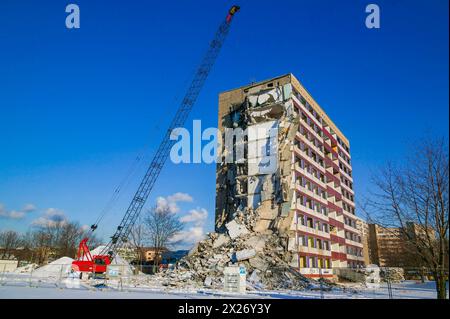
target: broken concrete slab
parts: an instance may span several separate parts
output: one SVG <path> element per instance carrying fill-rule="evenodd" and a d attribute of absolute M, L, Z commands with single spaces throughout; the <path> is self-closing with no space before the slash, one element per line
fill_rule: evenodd
<path fill-rule="evenodd" d="M 249 262 L 250 265 L 254 268 L 264 272 L 266 271 L 269 265 L 264 259 L 259 256 L 255 256 L 255 257 L 250 259 Z"/>
<path fill-rule="evenodd" d="M 255 256 L 256 254 L 256 253 L 255 249 L 245 249 L 243 250 L 237 251 L 235 254 L 235 259 L 238 261 L 246 260 L 251 258 Z"/>
<path fill-rule="evenodd" d="M 232 240 L 243 235 L 245 235 L 249 233 L 248 229 L 243 225 L 237 223 L 236 220 L 232 220 L 232 221 L 228 223 L 225 225 L 228 231 L 228 233 Z"/>
<path fill-rule="evenodd" d="M 261 219 L 259 220 L 258 220 L 253 228 L 254 231 L 257 232 L 261 232 L 261 233 L 269 229 L 270 223 L 271 225 L 271 220 Z"/>
<path fill-rule="evenodd" d="M 212 285 L 212 278 L 208 276 L 208 277 L 205 278 L 204 285 L 208 287 Z"/>
<path fill-rule="evenodd" d="M 219 236 L 214 240 L 213 244 L 213 248 L 217 248 L 227 244 L 230 240 L 230 238 L 224 234 L 219 234 Z"/>
<path fill-rule="evenodd" d="M 261 252 L 262 252 L 266 244 L 265 243 L 265 238 L 262 236 L 252 236 L 254 237 L 250 237 L 247 241 L 246 239 L 246 245 L 249 247 L 251 247 L 256 250 L 254 251 Z"/>

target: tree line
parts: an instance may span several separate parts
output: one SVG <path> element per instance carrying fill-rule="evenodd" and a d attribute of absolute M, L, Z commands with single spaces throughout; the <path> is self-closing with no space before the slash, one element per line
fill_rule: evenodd
<path fill-rule="evenodd" d="M 20 261 L 24 261 L 41 265 L 46 263 L 51 259 L 57 259 L 64 256 L 75 258 L 77 251 L 79 242 L 87 235 L 87 230 L 77 222 L 65 220 L 50 221 L 44 225 L 34 226 L 24 233 L 20 233 L 13 230 L 0 231 L 0 259 L 10 259 L 14 258 Z M 94 236 L 90 236 L 90 243 L 95 246 L 99 244 L 100 240 Z"/>

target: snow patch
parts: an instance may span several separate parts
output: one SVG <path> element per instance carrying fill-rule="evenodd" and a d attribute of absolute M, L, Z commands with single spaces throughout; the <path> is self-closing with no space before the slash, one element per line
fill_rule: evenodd
<path fill-rule="evenodd" d="M 71 268 L 73 260 L 72 258 L 68 257 L 62 257 L 46 265 L 36 269 L 33 273 L 33 276 L 48 277 L 54 277 L 65 276 L 71 272 Z"/>

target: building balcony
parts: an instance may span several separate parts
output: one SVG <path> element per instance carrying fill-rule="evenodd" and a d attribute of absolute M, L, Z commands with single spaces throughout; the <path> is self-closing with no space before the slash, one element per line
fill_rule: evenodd
<path fill-rule="evenodd" d="M 345 177 L 351 182 L 353 183 L 353 178 L 347 173 L 342 169 L 340 169 L 340 173 Z"/>
<path fill-rule="evenodd" d="M 342 261 L 346 261 L 347 259 L 347 255 L 346 253 L 338 252 L 332 252 L 331 257 L 333 258 L 331 259 Z"/>
<path fill-rule="evenodd" d="M 296 190 L 310 197 L 324 205 L 327 205 L 327 200 L 306 188 L 306 187 L 301 186 L 299 183 L 296 183 Z"/>
<path fill-rule="evenodd" d="M 340 248 L 334 249 L 333 246 L 335 244 L 345 245 L 345 238 L 337 236 L 333 234 L 330 234 L 330 238 L 332 245 L 332 251 L 336 251 L 340 252 Z"/>
<path fill-rule="evenodd" d="M 311 158 L 306 152 L 301 150 L 296 144 L 294 147 L 294 152 L 305 160 L 314 167 L 325 175 L 326 173 L 326 172 L 325 168 L 320 165 Z"/>
<path fill-rule="evenodd" d="M 321 129 L 322 129 L 322 125 L 310 112 L 306 107 L 305 105 L 301 103 L 301 102 L 296 96 L 292 95 L 292 99 L 294 102 L 294 104 L 306 114 L 307 114 L 310 119 L 311 120 Z"/>
<path fill-rule="evenodd" d="M 310 247 L 302 246 L 303 245 L 298 245 L 298 252 L 302 253 L 319 255 L 320 256 L 326 256 L 331 257 L 332 253 L 331 251 L 327 250 Z"/>
<path fill-rule="evenodd" d="M 325 156 L 323 152 L 306 137 L 299 132 L 297 130 L 296 135 L 296 136 L 298 140 L 303 142 L 314 151 L 322 158 L 326 157 Z"/>
<path fill-rule="evenodd" d="M 330 212 L 329 214 L 329 218 L 331 218 L 341 223 L 343 224 L 341 225 L 345 225 L 344 221 L 344 217 L 341 215 L 337 215 L 337 213 L 335 212 Z"/>
<path fill-rule="evenodd" d="M 296 230 L 305 233 L 313 235 L 316 235 L 328 240 L 330 240 L 330 234 L 326 232 L 313 228 L 305 226 L 306 225 L 296 224 Z"/>
<path fill-rule="evenodd" d="M 355 246 L 353 247 L 363 248 L 363 243 L 362 243 L 348 239 L 345 239 L 346 245 Z"/>
<path fill-rule="evenodd" d="M 309 215 L 315 217 L 324 221 L 328 222 L 329 220 L 328 216 L 322 214 L 317 212 L 314 210 L 308 207 L 303 206 L 298 203 L 296 203 L 295 208 L 296 209 L 301 212 L 304 212 Z"/>
<path fill-rule="evenodd" d="M 344 223 L 344 229 L 354 233 L 359 233 L 359 230 L 357 228 Z"/>
<path fill-rule="evenodd" d="M 338 146 L 341 151 L 350 159 L 351 159 L 351 157 L 349 153 L 350 152 L 346 152 L 348 151 L 338 143 L 337 144 Z"/>
<path fill-rule="evenodd" d="M 348 186 L 344 183 L 341 182 L 340 185 L 341 187 L 349 192 L 353 195 L 354 195 L 354 191 Z"/>
<path fill-rule="evenodd" d="M 326 189 L 327 187 L 327 185 L 315 176 L 308 172 L 305 168 L 301 168 L 299 164 L 297 162 L 294 166 L 294 168 L 298 173 L 302 174 L 307 177 L 311 180 L 318 184 L 321 188 Z"/>
<path fill-rule="evenodd" d="M 300 123 L 302 127 L 303 127 L 314 136 L 317 140 L 323 144 L 324 144 L 324 140 L 322 136 L 321 136 L 316 132 L 315 131 L 307 122 L 307 121 L 300 116 Z M 300 131 L 299 133 L 301 134 Z"/>

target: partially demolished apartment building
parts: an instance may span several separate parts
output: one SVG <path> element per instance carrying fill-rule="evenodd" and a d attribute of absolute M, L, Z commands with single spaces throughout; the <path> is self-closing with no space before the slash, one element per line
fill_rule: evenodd
<path fill-rule="evenodd" d="M 356 227 L 356 223 L 352 171 L 349 142 L 346 138 L 302 85 L 292 73 L 221 93 L 219 97 L 219 127 L 223 146 L 227 129 L 239 128 L 243 130 L 277 128 L 274 146 L 268 134 L 248 134 L 244 141 L 244 159 L 230 163 L 224 160 L 227 153 L 236 152 L 239 142 L 233 141 L 232 149 L 223 148 L 222 162 L 217 164 L 216 205 L 216 232 L 225 232 L 225 225 L 237 215 L 251 216 L 250 229 L 257 233 L 274 233 L 286 239 L 287 254 L 292 255 L 291 266 L 299 269 L 302 274 L 311 277 L 332 275 L 332 269 L 339 267 L 359 267 L 364 265 L 360 231 Z M 276 168 L 267 170 L 268 166 Z M 250 146 L 258 144 L 256 148 Z"/>

